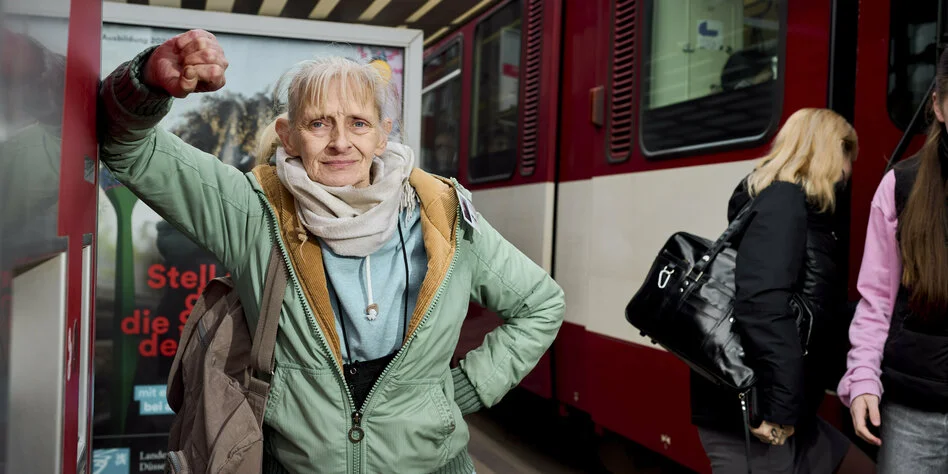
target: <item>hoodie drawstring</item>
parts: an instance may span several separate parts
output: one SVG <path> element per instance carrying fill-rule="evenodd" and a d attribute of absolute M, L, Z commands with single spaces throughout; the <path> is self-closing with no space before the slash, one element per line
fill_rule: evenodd
<path fill-rule="evenodd" d="M 372 321 L 376 320 L 378 313 L 378 306 L 374 301 L 372 285 L 370 256 L 365 256 L 366 269 L 365 276 L 367 292 L 367 306 L 365 311 L 368 320 Z"/>

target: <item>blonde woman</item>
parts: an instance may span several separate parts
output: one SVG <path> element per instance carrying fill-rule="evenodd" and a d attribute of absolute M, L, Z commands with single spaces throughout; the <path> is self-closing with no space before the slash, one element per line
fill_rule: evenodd
<path fill-rule="evenodd" d="M 775 139 L 771 151 L 737 187 L 730 200 L 728 210 L 730 220 L 749 202 L 751 206 L 751 221 L 736 242 L 737 248 L 735 316 L 748 362 L 759 376 L 754 399 L 756 422 L 752 423 L 752 434 L 761 442 L 751 442 L 750 460 L 746 456 L 741 409 L 733 393 L 722 391 L 694 373 L 691 386 L 692 417 L 715 474 L 746 473 L 748 461 L 754 473 L 792 473 L 873 472 L 871 462 L 841 433 L 815 415 L 824 392 L 824 375 L 820 370 L 821 348 L 846 341 L 826 341 L 824 329 L 829 319 L 841 315 L 845 299 L 845 279 L 837 256 L 844 250 L 835 235 L 837 195 L 847 184 L 857 152 L 857 138 L 854 128 L 838 114 L 825 109 L 802 109 L 791 115 Z M 814 311 L 814 327 L 807 357 L 803 353 L 789 300 L 794 293 L 807 297 Z"/>
<path fill-rule="evenodd" d="M 291 271 L 275 345 L 275 370 L 266 407 L 263 474 L 376 472 L 470 474 L 475 468 L 467 450 L 469 432 L 462 416 L 496 403 L 530 371 L 551 344 L 562 322 L 565 304 L 562 290 L 542 269 L 516 249 L 473 209 L 469 193 L 454 182 L 415 169 L 413 150 L 391 140 L 394 118 L 388 112 L 392 96 L 386 80 L 373 66 L 338 57 L 306 61 L 286 75 L 288 112 L 273 123 L 263 149 L 266 162 L 245 175 L 188 145 L 157 125 L 175 98 L 222 88 L 227 61 L 215 37 L 206 31 L 194 30 L 175 37 L 120 66 L 104 80 L 100 93 L 104 122 L 101 159 L 114 175 L 169 222 L 212 253 L 230 270 L 251 328 L 255 326 L 272 245 L 277 245 Z M 449 366 L 470 301 L 484 305 L 506 320 L 453 369 Z M 462 219 L 461 206 L 475 217 Z"/>

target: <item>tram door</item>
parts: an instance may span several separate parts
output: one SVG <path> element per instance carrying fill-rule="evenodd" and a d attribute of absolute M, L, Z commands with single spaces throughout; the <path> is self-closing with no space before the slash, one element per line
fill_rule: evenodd
<path fill-rule="evenodd" d="M 872 1 L 872 8 L 861 7 L 858 19 L 858 50 L 855 80 L 855 116 L 853 122 L 860 140 L 860 150 L 880 150 L 871 155 L 861 151 L 862 158 L 853 171 L 852 208 L 852 239 L 850 243 L 850 297 L 854 300 L 859 297 L 854 284 L 864 248 L 865 231 L 872 199 L 879 182 L 884 175 L 887 161 L 923 99 L 927 99 L 928 89 L 935 74 L 938 46 L 939 19 L 939 12 L 946 12 L 944 0 L 920 0 L 904 4 L 891 0 Z M 922 146 L 927 129 L 927 115 L 923 114 L 916 129 L 918 133 L 910 143 L 902 157 L 909 157 Z"/>
<path fill-rule="evenodd" d="M 0 473 L 92 473 L 90 437 L 91 399 L 92 319 L 96 201 L 96 165 L 95 104 L 100 50 L 101 0 L 8 0 L 0 3 L 0 211 Z"/>

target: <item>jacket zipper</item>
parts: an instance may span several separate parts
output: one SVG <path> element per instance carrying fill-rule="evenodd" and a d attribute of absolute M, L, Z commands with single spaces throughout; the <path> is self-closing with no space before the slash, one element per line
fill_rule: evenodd
<path fill-rule="evenodd" d="M 454 264 L 457 258 L 457 248 L 456 250 L 444 279 L 431 303 L 426 311 L 425 315 L 416 327 L 400 350 L 396 354 L 392 361 L 385 367 L 377 380 L 370 390 L 363 405 L 365 408 L 369 408 L 369 402 L 372 398 L 372 395 L 376 390 L 390 370 L 403 355 L 414 338 L 417 332 L 429 318 L 432 308 L 436 305 L 439 300 L 444 288 L 444 282 L 449 280 L 453 270 Z M 457 235 L 459 225 L 456 225 L 455 234 Z M 457 247 L 457 240 L 455 244 Z M 368 411 L 367 409 L 362 411 Z"/>
<path fill-rule="evenodd" d="M 359 441 L 354 441 L 351 434 L 355 429 L 359 436 L 364 437 L 364 433 L 360 425 L 364 417 L 364 413 L 369 412 L 370 404 L 378 387 L 382 385 L 386 377 L 399 360 L 403 357 L 418 331 L 425 323 L 428 319 L 432 310 L 437 304 L 444 290 L 445 282 L 449 281 L 457 258 L 458 250 L 458 238 L 460 226 L 460 211 L 456 210 L 455 239 L 455 251 L 448 269 L 439 287 L 435 296 L 428 307 L 424 316 L 392 360 L 385 367 L 369 391 L 363 404 L 363 409 L 352 412 L 353 427 L 350 431 L 350 441 L 359 445 Z M 361 465 L 361 449 L 354 453 L 354 465 Z"/>
<path fill-rule="evenodd" d="M 354 472 L 361 472 L 361 442 L 364 438 L 364 431 L 360 424 L 364 420 L 363 413 L 368 411 L 369 405 L 373 395 L 397 361 L 401 359 L 419 329 L 428 319 L 432 310 L 440 299 L 445 286 L 445 282 L 449 280 L 457 259 L 460 224 L 460 208 L 456 212 L 455 237 L 455 251 L 447 272 L 424 316 L 393 359 L 387 365 L 371 388 L 364 401 L 362 410 L 355 409 L 355 403 L 339 364 L 334 364 L 336 368 L 335 372 L 346 394 L 349 407 L 352 411 L 351 416 L 351 426 L 348 432 L 348 438 L 354 446 L 353 459 Z M 268 202 L 264 199 L 272 227 L 271 231 L 280 249 L 283 260 L 296 289 L 297 296 L 302 305 L 312 330 L 316 333 L 323 348 L 327 353 L 332 354 L 330 347 L 316 324 L 315 319 L 303 294 L 299 283 L 277 229 L 275 213 Z M 454 182 L 453 189 L 458 183 Z"/>
<path fill-rule="evenodd" d="M 167 458 L 171 466 L 172 470 L 170 471 L 174 474 L 184 473 L 182 467 L 180 460 L 179 460 L 176 452 L 172 452 L 168 454 Z"/>
<path fill-rule="evenodd" d="M 455 251 L 448 269 L 435 295 L 422 319 L 406 340 L 404 344 L 396 354 L 392 361 L 389 362 L 369 391 L 363 404 L 364 410 L 359 411 L 359 421 L 362 417 L 362 412 L 368 411 L 369 403 L 372 399 L 372 396 L 396 362 L 400 360 L 410 344 L 413 340 L 417 332 L 428 319 L 432 310 L 439 301 L 445 286 L 445 282 L 449 281 L 451 275 L 457 258 L 460 224 L 460 202 L 456 210 L 455 237 Z M 452 189 L 456 190 L 458 184 L 456 180 L 452 177 Z M 355 413 L 353 415 L 354 422 L 356 420 Z"/>
<path fill-rule="evenodd" d="M 326 353 L 333 354 L 332 350 L 318 326 L 302 291 L 301 286 L 290 261 L 287 251 L 281 240 L 275 213 L 266 199 L 261 197 L 265 204 L 270 218 L 271 230 L 271 235 L 280 249 L 283 261 L 296 290 L 296 295 L 304 311 L 311 329 L 316 335 Z M 339 364 L 333 361 L 334 371 L 343 388 L 349 407 L 354 407 L 355 403 Z M 354 429 L 360 435 L 364 434 L 360 426 L 360 421 L 353 411 L 353 427 L 348 431 L 351 441 Z M 360 458 L 356 455 L 354 464 L 358 473 L 361 469 Z"/>

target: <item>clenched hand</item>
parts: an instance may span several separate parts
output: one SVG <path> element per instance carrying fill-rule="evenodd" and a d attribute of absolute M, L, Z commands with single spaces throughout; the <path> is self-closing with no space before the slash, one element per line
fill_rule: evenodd
<path fill-rule="evenodd" d="M 214 35 L 204 30 L 191 30 L 168 40 L 153 51 L 144 68 L 142 75 L 145 84 L 153 88 L 163 90 L 173 97 L 183 98 L 193 92 L 210 92 L 218 90 L 225 85 L 225 71 L 228 66 L 223 50 Z"/>

